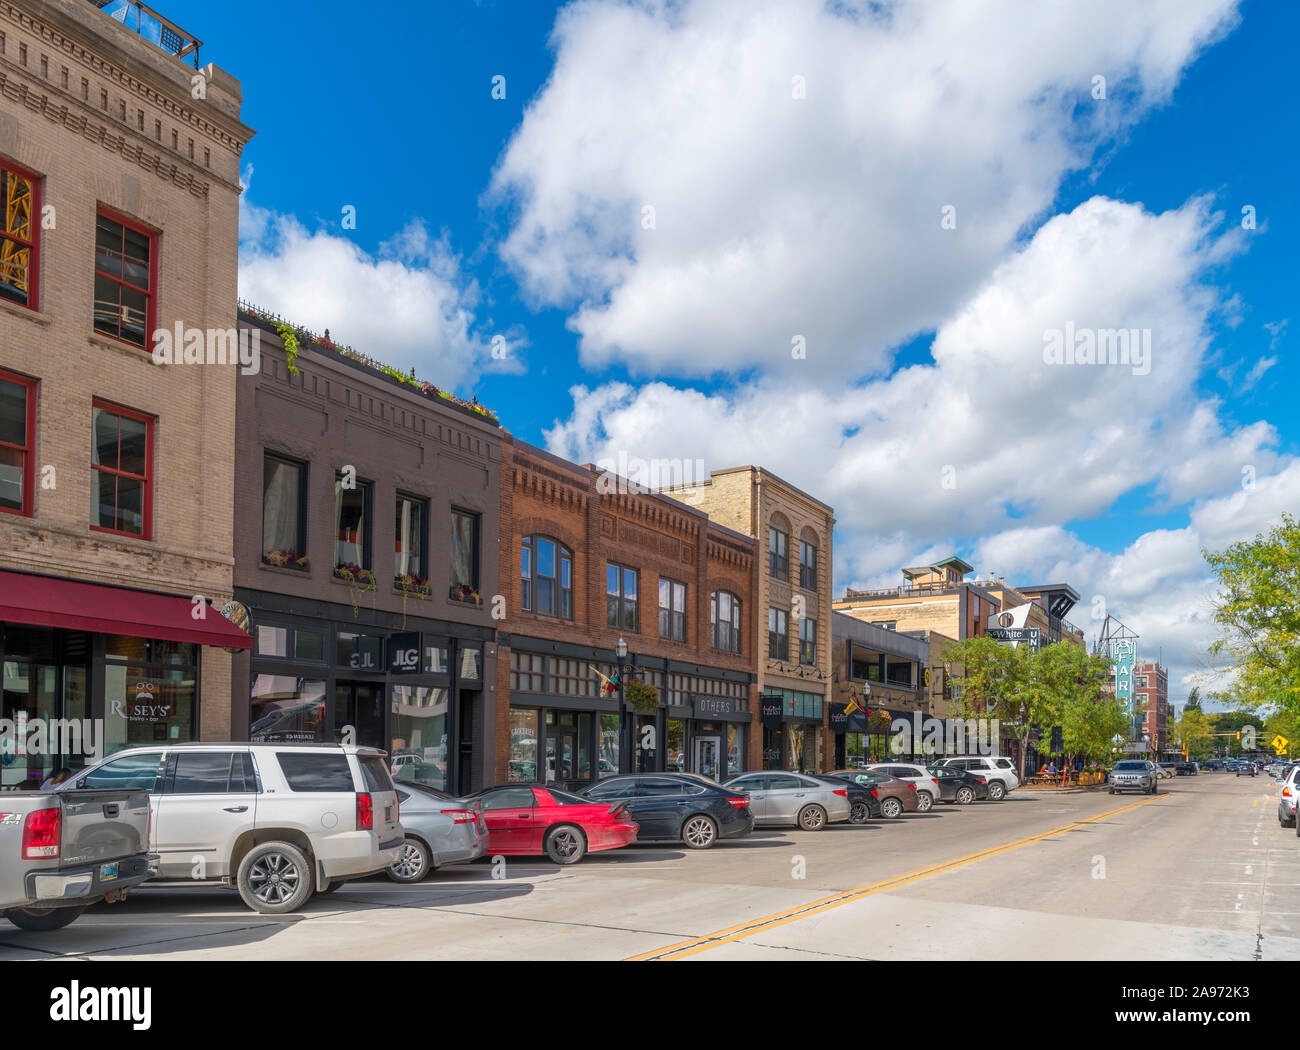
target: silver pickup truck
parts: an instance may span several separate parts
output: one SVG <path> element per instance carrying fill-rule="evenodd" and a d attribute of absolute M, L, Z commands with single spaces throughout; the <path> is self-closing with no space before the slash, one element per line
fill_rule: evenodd
<path fill-rule="evenodd" d="M 128 889 L 147 880 L 156 869 L 157 857 L 148 853 L 151 817 L 148 793 L 139 789 L 0 792 L 0 914 L 19 928 L 36 931 L 56 930 L 70 924 L 89 906 L 100 901 L 121 899 Z"/>

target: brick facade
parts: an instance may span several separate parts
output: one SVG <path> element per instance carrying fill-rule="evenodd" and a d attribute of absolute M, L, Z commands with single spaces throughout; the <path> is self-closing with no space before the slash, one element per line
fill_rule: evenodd
<path fill-rule="evenodd" d="M 628 484 L 590 466 L 577 466 L 520 441 L 508 439 L 503 447 L 501 478 L 501 592 L 507 617 L 499 623 L 496 777 L 502 782 L 510 776 L 511 653 L 526 643 L 538 656 L 551 651 L 575 660 L 578 673 L 598 681 L 586 664 L 611 662 L 620 636 L 641 665 L 649 665 L 659 673 L 715 678 L 723 671 L 744 682 L 742 699 L 752 742 L 757 696 L 753 686 L 755 622 L 759 613 L 754 601 L 755 545 L 751 538 L 709 521 L 704 513 L 660 494 L 627 490 Z M 548 537 L 572 552 L 572 619 L 523 609 L 520 546 L 524 536 Z M 638 571 L 638 615 L 636 629 L 607 626 L 606 571 L 610 562 Z M 711 645 L 710 595 L 723 588 L 741 599 L 743 643 L 740 655 L 715 650 Z M 685 639 L 679 642 L 659 636 L 659 580 L 686 585 Z M 581 701 L 589 711 L 607 714 L 616 710 L 616 702 L 588 696 Z M 566 699 L 556 696 L 553 706 L 563 709 Z M 670 699 L 660 693 L 661 708 Z"/>
<path fill-rule="evenodd" d="M 38 311 L 0 299 L 0 368 L 37 380 L 34 509 L 30 518 L 0 513 L 0 563 L 4 568 L 209 599 L 219 608 L 232 594 L 235 368 L 231 365 L 155 365 L 148 353 L 96 332 L 94 325 L 97 208 L 107 208 L 155 233 L 157 328 L 234 329 L 236 299 L 239 156 L 253 132 L 240 121 L 240 85 L 215 65 L 196 71 L 90 5 L 69 0 L 24 0 L 0 5 L 0 157 L 36 175 L 42 202 Z M 90 530 L 91 399 L 103 399 L 154 417 L 152 537 L 145 540 Z M 202 650 L 201 736 L 224 739 L 229 730 L 230 656 L 217 647 Z M 194 98 L 195 76 L 201 79 L 206 98 Z"/>

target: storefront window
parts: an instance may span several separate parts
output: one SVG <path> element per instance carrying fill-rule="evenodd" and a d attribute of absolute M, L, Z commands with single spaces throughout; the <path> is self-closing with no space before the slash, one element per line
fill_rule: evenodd
<path fill-rule="evenodd" d="M 665 770 L 671 772 L 686 772 L 686 745 L 685 722 L 681 720 L 669 719 L 667 723 L 667 732 L 665 766 Z"/>
<path fill-rule="evenodd" d="M 599 739 L 600 755 L 598 767 L 598 776 L 603 777 L 618 773 L 620 757 L 619 716 L 613 713 L 604 713 L 600 716 L 600 728 Z"/>
<path fill-rule="evenodd" d="M 460 657 L 460 680 L 465 681 L 480 681 L 482 677 L 482 649 L 477 646 L 461 648 Z"/>
<path fill-rule="evenodd" d="M 383 660 L 384 637 L 377 635 L 367 635 L 345 632 L 338 632 L 336 640 L 336 661 L 339 665 L 357 670 L 382 673 L 384 669 Z"/>
<path fill-rule="evenodd" d="M 393 686 L 392 691 L 391 749 L 390 756 L 394 779 L 401 781 L 413 781 L 444 790 L 447 786 L 448 756 L 447 716 L 448 710 L 448 689 L 440 687 L 414 686 Z"/>
<path fill-rule="evenodd" d="M 423 669 L 424 673 L 448 673 L 448 651 L 446 646 L 436 645 L 426 645 L 424 651 L 424 662 Z"/>
<path fill-rule="evenodd" d="M 105 702 L 104 753 L 109 754 L 126 747 L 166 742 L 187 741 L 196 739 L 197 668 L 161 665 L 121 665 L 109 663 L 105 667 Z"/>
<path fill-rule="evenodd" d="M 728 777 L 738 775 L 744 771 L 743 734 L 743 729 L 735 724 L 727 724 L 727 766 L 726 773 Z"/>
<path fill-rule="evenodd" d="M 251 703 L 250 739 L 256 741 L 324 741 L 326 737 L 326 684 L 323 680 L 298 678 L 290 675 L 256 674 L 253 680 L 250 697 Z"/>
<path fill-rule="evenodd" d="M 784 737 L 785 746 L 783 758 L 783 768 L 792 770 L 799 769 L 803 763 L 805 742 L 805 727 L 801 724 L 787 724 L 785 728 Z"/>
<path fill-rule="evenodd" d="M 509 745 L 508 780 L 516 782 L 532 782 L 538 779 L 539 712 L 535 709 L 511 708 L 509 715 L 510 736 Z"/>

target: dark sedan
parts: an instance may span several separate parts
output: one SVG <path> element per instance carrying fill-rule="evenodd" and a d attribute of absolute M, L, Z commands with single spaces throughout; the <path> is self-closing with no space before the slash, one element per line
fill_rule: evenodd
<path fill-rule="evenodd" d="M 940 790 L 940 802 L 968 805 L 977 800 L 986 800 L 989 796 L 989 790 L 986 778 L 963 769 L 944 766 L 928 768 L 928 772 L 935 778 Z"/>
<path fill-rule="evenodd" d="M 657 773 L 607 777 L 588 787 L 582 794 L 594 802 L 623 803 L 640 826 L 637 842 L 661 841 L 680 842 L 692 849 L 708 849 L 721 839 L 747 835 L 753 830 L 754 820 L 746 794 L 728 790 L 705 776 L 687 773 Z"/>
<path fill-rule="evenodd" d="M 850 824 L 862 824 L 881 815 L 881 809 L 878 795 L 872 793 L 871 786 L 858 783 L 828 774 L 806 774 L 814 779 L 835 782 L 837 787 L 847 786 L 848 796 L 851 808 Z"/>

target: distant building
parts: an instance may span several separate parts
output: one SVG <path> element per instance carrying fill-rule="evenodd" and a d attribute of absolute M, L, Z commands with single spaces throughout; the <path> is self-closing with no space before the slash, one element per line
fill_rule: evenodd
<path fill-rule="evenodd" d="M 1156 661 L 1138 661 L 1134 668 L 1135 702 L 1143 735 L 1149 739 L 1153 750 L 1162 751 L 1168 746 L 1170 735 L 1169 731 L 1172 718 L 1172 706 L 1168 701 L 1168 669 Z"/>

